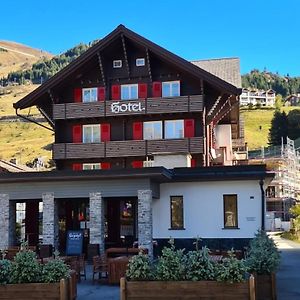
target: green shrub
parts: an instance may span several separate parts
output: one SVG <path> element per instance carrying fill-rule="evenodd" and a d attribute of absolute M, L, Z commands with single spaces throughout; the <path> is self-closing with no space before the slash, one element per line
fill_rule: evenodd
<path fill-rule="evenodd" d="M 3 259 L 4 260 L 0 260 L 0 285 L 3 284 L 8 284 L 10 280 L 9 277 L 10 279 L 11 266 L 11 262 L 9 260 Z"/>
<path fill-rule="evenodd" d="M 255 272 L 258 274 L 270 274 L 276 271 L 279 265 L 280 261 L 280 256 L 277 248 L 273 240 L 263 231 L 258 231 L 254 239 L 250 242 L 250 246 L 247 254 L 246 265 L 250 273 L 251 272 Z"/>
<path fill-rule="evenodd" d="M 159 257 L 156 270 L 156 279 L 166 281 L 179 281 L 185 279 L 185 270 L 186 272 L 185 264 L 186 258 L 184 254 L 184 249 L 175 250 L 174 240 L 169 240 L 171 247 L 164 247 L 162 251 L 162 255 Z"/>
<path fill-rule="evenodd" d="M 209 255 L 209 249 L 205 247 L 204 246 L 201 250 L 188 252 L 187 256 L 186 265 L 186 279 L 189 280 L 193 281 L 206 280 L 214 280 L 215 278 L 215 264 L 211 259 Z"/>
<path fill-rule="evenodd" d="M 216 265 L 216 280 L 222 282 L 226 282 L 230 283 L 241 282 L 245 281 L 245 274 L 247 269 L 245 265 L 243 260 L 238 260 L 235 256 L 233 250 L 229 251 L 228 252 L 228 257 L 223 258 L 222 262 L 217 264 Z"/>
<path fill-rule="evenodd" d="M 17 253 L 12 264 L 11 271 L 11 283 L 25 283 L 40 282 L 41 280 L 41 269 L 42 269 L 40 265 L 36 259 L 36 254 L 32 251 L 25 249 Z"/>
<path fill-rule="evenodd" d="M 70 271 L 69 267 L 61 260 L 59 259 L 54 259 L 42 266 L 42 282 L 47 283 L 51 283 L 58 282 L 62 279 L 66 279 L 69 277 Z"/>
<path fill-rule="evenodd" d="M 141 252 L 139 254 L 132 257 L 129 261 L 128 270 L 127 268 L 126 276 L 128 280 L 149 280 L 153 279 L 152 267 L 151 262 L 148 255 L 146 255 Z"/>

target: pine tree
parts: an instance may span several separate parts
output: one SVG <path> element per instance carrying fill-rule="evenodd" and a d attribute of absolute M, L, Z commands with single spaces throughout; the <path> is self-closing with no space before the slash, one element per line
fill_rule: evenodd
<path fill-rule="evenodd" d="M 269 144 L 274 146 L 277 145 L 281 145 L 282 139 L 283 137 L 283 142 L 286 143 L 286 139 L 288 134 L 288 121 L 286 113 L 284 112 L 281 113 L 279 110 L 275 110 L 273 118 L 271 122 L 271 127 L 269 131 Z"/>

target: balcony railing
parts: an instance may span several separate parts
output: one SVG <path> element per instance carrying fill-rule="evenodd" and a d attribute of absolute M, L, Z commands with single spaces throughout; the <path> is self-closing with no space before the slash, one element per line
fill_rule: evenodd
<path fill-rule="evenodd" d="M 184 96 L 168 98 L 153 98 L 133 100 L 108 100 L 100 102 L 80 103 L 75 103 L 53 104 L 53 120 L 66 119 L 72 119 L 96 117 L 101 117 L 123 115 L 134 115 L 155 114 L 168 113 L 191 112 L 203 112 L 203 95 L 191 95 L 189 96 Z"/>
<path fill-rule="evenodd" d="M 204 153 L 204 148 L 203 137 L 195 137 L 191 138 L 158 140 L 138 140 L 116 141 L 103 142 L 98 144 L 80 143 L 66 143 L 54 144 L 53 151 L 53 159 L 74 159 L 105 158 L 124 157 L 147 156 L 162 153 L 181 153 L 185 154 L 188 153 L 195 154 Z"/>

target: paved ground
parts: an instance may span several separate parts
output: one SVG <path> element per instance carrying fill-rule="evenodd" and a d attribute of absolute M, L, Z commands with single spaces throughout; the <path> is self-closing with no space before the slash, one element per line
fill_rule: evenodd
<path fill-rule="evenodd" d="M 300 244 L 280 238 L 272 233 L 272 237 L 276 242 L 281 253 L 281 264 L 277 276 L 277 286 L 278 300 L 300 300 Z M 78 287 L 78 300 L 119 300 L 119 286 L 111 286 L 104 283 L 106 282 L 92 284 L 91 276 L 91 266 L 88 266 L 88 271 L 87 280 L 82 280 Z"/>
<path fill-rule="evenodd" d="M 288 240 L 282 239 L 279 236 L 273 235 L 272 236 L 281 252 L 281 264 L 279 270 L 277 274 L 277 288 L 278 300 L 300 300 L 300 244 Z"/>

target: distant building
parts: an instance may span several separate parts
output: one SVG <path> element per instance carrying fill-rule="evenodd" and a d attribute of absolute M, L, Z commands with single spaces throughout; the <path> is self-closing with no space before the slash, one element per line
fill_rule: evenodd
<path fill-rule="evenodd" d="M 296 94 L 289 95 L 285 100 L 284 103 L 285 106 L 300 106 L 300 93 Z"/>
<path fill-rule="evenodd" d="M 242 106 L 246 106 L 250 104 L 255 105 L 260 104 L 261 106 L 272 107 L 275 105 L 275 91 L 271 89 L 267 90 L 268 91 L 261 90 L 257 90 L 243 89 L 241 94 L 240 97 L 240 105 Z"/>

